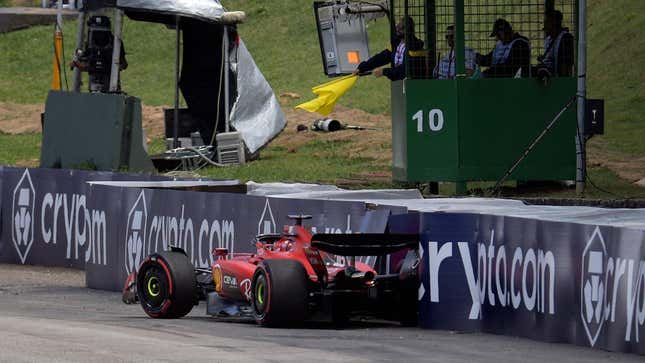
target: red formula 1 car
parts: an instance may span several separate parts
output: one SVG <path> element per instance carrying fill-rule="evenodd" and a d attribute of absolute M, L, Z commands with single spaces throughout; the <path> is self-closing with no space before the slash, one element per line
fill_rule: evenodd
<path fill-rule="evenodd" d="M 207 314 L 217 316 L 253 316 L 258 324 L 265 326 L 288 327 L 300 325 L 307 320 L 325 318 L 340 326 L 346 324 L 351 316 L 359 315 L 399 321 L 406 326 L 417 325 L 417 298 L 419 282 L 418 268 L 420 259 L 418 252 L 418 235 L 370 234 L 312 234 L 301 222 L 311 216 L 289 216 L 296 221 L 295 225 L 286 228 L 283 234 L 260 235 L 253 240 L 258 252 L 229 254 L 226 249 L 214 249 L 215 260 L 211 269 L 196 269 L 182 250 L 174 248 L 170 251 L 152 254 L 143 261 L 137 272 L 130 275 L 124 289 L 124 302 L 129 303 L 139 301 L 147 314 L 154 318 L 179 318 L 185 316 L 202 299 L 207 299 Z M 404 259 L 399 263 L 395 274 L 379 275 L 371 266 L 355 261 L 355 257 L 346 258 L 337 256 L 381 256 L 408 249 Z"/>

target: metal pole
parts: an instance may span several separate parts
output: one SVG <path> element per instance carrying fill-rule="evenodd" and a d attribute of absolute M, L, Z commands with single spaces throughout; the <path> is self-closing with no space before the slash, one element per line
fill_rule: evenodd
<path fill-rule="evenodd" d="M 181 146 L 179 142 L 179 89 L 180 67 L 180 17 L 176 15 L 176 24 L 175 22 L 176 30 L 175 55 L 175 86 L 174 109 L 173 139 L 173 147 L 177 148 Z"/>
<path fill-rule="evenodd" d="M 404 31 L 404 35 L 405 49 L 406 53 L 409 53 L 408 45 L 411 44 L 411 36 L 410 31 L 407 27 L 407 19 L 410 17 L 409 12 L 409 0 L 404 0 L 404 18 L 402 22 L 403 27 Z M 405 78 L 409 78 L 410 74 L 410 64 L 409 57 L 403 57 L 408 60 L 405 63 Z M 392 49 L 392 53 L 396 51 L 395 49 Z M 394 64 L 391 66 L 394 67 Z"/>
<path fill-rule="evenodd" d="M 78 24 L 77 24 L 76 47 L 76 51 L 83 48 L 85 29 L 85 12 L 79 11 L 77 19 Z M 81 71 L 78 67 L 74 67 L 73 74 L 73 92 L 80 92 L 82 80 L 82 75 Z"/>
<path fill-rule="evenodd" d="M 425 35 L 426 33 L 425 44 L 428 50 L 427 57 L 427 63 L 426 78 L 432 78 L 432 73 L 436 65 L 436 55 L 437 51 L 436 36 L 437 32 L 436 25 L 436 0 L 425 0 Z"/>
<path fill-rule="evenodd" d="M 465 74 L 465 57 L 464 16 L 464 0 L 454 0 L 455 32 L 455 47 L 454 51 L 455 57 L 455 79 Z"/>
<path fill-rule="evenodd" d="M 57 25 L 59 30 L 62 31 L 62 27 L 63 23 L 62 19 L 63 1 L 64 0 L 59 0 L 57 6 L 58 4 L 57 15 Z"/>
<path fill-rule="evenodd" d="M 225 24 L 223 33 L 224 39 L 223 38 L 224 46 L 224 60 L 225 64 L 224 75 L 224 111 L 225 115 L 224 119 L 225 123 L 225 132 L 230 132 L 229 123 L 230 114 L 229 105 L 229 99 L 230 95 L 229 82 L 230 82 L 229 77 L 230 66 L 229 41 L 228 28 Z M 214 130 L 214 133 L 217 133 L 217 130 Z"/>
<path fill-rule="evenodd" d="M 114 31 L 114 41 L 112 59 L 112 64 L 111 69 L 109 91 L 112 92 L 118 92 L 119 80 L 120 64 L 121 44 L 122 44 L 121 40 L 123 25 L 123 12 L 117 9 L 115 12 Z"/>
<path fill-rule="evenodd" d="M 583 194 L 586 186 L 586 177 L 587 173 L 586 166 L 585 115 L 586 105 L 586 76 L 587 66 L 586 11 L 586 0 L 579 0 L 578 17 L 578 68 L 577 73 L 578 75 L 577 98 L 578 96 L 577 109 L 578 135 L 576 137 L 577 164 L 576 173 L 576 194 Z"/>

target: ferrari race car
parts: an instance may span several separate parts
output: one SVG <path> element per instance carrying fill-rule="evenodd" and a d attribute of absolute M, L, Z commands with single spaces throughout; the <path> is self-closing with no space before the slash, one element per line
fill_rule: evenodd
<path fill-rule="evenodd" d="M 313 234 L 301 224 L 308 216 L 288 216 L 295 220 L 295 225 L 286 227 L 283 234 L 258 235 L 253 242 L 257 249 L 256 253 L 230 253 L 225 249 L 214 249 L 214 260 L 211 270 L 195 268 L 184 251 L 176 248 L 148 256 L 128 278 L 123 290 L 123 301 L 130 304 L 139 301 L 145 312 L 152 318 L 182 318 L 201 300 L 207 300 L 207 314 L 215 316 L 252 316 L 260 326 L 289 327 L 297 326 L 308 320 L 330 320 L 337 326 L 345 325 L 351 316 L 369 316 L 389 320 L 398 320 L 402 325 L 411 326 L 417 323 L 417 300 L 419 277 L 418 235 L 376 234 Z M 372 266 L 356 261 L 356 256 L 383 256 L 407 249 L 404 259 L 398 263 L 394 274 L 379 274 Z"/>

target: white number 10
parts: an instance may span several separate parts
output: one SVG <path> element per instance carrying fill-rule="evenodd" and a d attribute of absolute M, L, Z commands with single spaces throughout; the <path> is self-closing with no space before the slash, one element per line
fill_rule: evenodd
<path fill-rule="evenodd" d="M 432 132 L 438 132 L 442 130 L 444 125 L 444 116 L 442 111 L 438 109 L 432 109 L 429 113 L 429 117 L 428 121 L 429 127 Z M 417 122 L 417 130 L 420 134 L 424 132 L 424 115 L 423 110 L 419 110 L 413 117 L 412 119 Z"/>

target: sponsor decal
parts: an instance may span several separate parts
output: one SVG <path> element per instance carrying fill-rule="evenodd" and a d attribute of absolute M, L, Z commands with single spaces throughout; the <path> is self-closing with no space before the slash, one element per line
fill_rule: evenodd
<path fill-rule="evenodd" d="M 240 288 L 243 292 L 244 295 L 248 301 L 251 301 L 251 280 L 247 278 L 248 279 L 244 279 L 240 284 Z"/>
<path fill-rule="evenodd" d="M 272 234 L 277 232 L 276 224 L 274 216 L 268 199 L 267 197 L 264 208 L 261 214 L 260 219 L 258 223 L 258 230 L 257 235 L 267 234 Z"/>
<path fill-rule="evenodd" d="M 596 227 L 588 241 L 582 255 L 581 266 L 581 305 L 580 317 L 586 333 L 590 346 L 595 346 L 601 334 L 608 326 L 617 324 L 625 329 L 624 342 L 640 342 L 639 330 L 645 325 L 645 262 L 632 259 L 611 256 L 608 252 L 604 237 L 599 227 Z M 619 313 L 617 318 L 616 310 L 624 310 L 625 315 Z M 624 316 L 626 320 L 619 319 Z"/>
<path fill-rule="evenodd" d="M 146 234 L 147 220 L 147 208 L 144 190 L 142 191 L 128 214 L 126 232 L 125 255 L 125 268 L 128 275 L 134 271 L 136 271 L 144 256 L 144 242 Z"/>
<path fill-rule="evenodd" d="M 556 283 L 555 279 L 556 263 L 555 256 L 551 251 L 531 248 L 525 249 L 518 247 L 512 250 L 507 250 L 507 246 L 503 245 L 494 246 L 494 230 L 492 230 L 489 244 L 477 243 L 477 253 L 476 266 L 472 265 L 469 242 L 445 242 L 439 248 L 439 243 L 431 240 L 427 245 L 429 260 L 429 298 L 432 303 L 440 303 L 439 278 L 439 273 L 442 263 L 448 259 L 459 258 L 464 269 L 464 278 L 467 284 L 472 304 L 467 319 L 474 320 L 481 319 L 481 306 L 487 303 L 491 306 L 500 306 L 552 315 L 556 313 L 555 305 Z M 420 287 L 419 292 L 420 301 L 428 292 Z"/>
<path fill-rule="evenodd" d="M 107 265 L 107 232 L 108 228 L 105 210 L 89 209 L 87 205 L 87 199 L 85 195 L 81 194 L 55 193 L 45 193 L 40 206 L 40 230 L 44 244 L 58 244 L 60 234 L 64 236 L 66 247 L 66 259 L 71 260 L 83 259 L 94 264 Z M 59 230 L 60 222 L 63 222 L 63 230 Z M 82 254 L 84 248 L 86 254 Z"/>
<path fill-rule="evenodd" d="M 65 259 L 70 260 L 79 260 L 96 264 L 107 265 L 107 223 L 105 211 L 89 209 L 87 205 L 87 197 L 83 194 L 55 193 L 47 192 L 41 198 L 34 186 L 28 168 L 24 173 L 14 189 L 12 215 L 12 239 L 21 261 L 24 265 L 30 252 L 37 246 L 47 246 L 56 245 L 63 240 L 66 246 L 65 251 Z"/>
<path fill-rule="evenodd" d="M 224 275 L 223 278 L 223 284 L 228 287 L 231 288 L 238 288 L 238 284 L 237 279 L 235 276 L 228 275 Z"/>
<path fill-rule="evenodd" d="M 603 237 L 597 227 L 589 240 L 582 255 L 581 284 L 581 316 L 584 327 L 591 346 L 594 346 L 601 331 L 605 320 L 602 315 L 603 306 L 606 299 L 606 287 L 604 284 L 604 267 L 607 254 L 606 246 Z"/>
<path fill-rule="evenodd" d="M 144 190 L 139 196 L 129 212 L 125 240 L 125 269 L 128 274 L 137 269 L 141 261 L 145 256 L 159 251 L 168 250 L 172 247 L 177 247 L 186 251 L 192 263 L 198 268 L 207 268 L 212 265 L 214 259 L 211 252 L 215 248 L 226 248 L 233 254 L 235 247 L 235 223 L 231 220 L 214 220 L 210 221 L 204 218 L 199 222 L 195 222 L 195 218 L 186 215 L 185 205 L 181 204 L 181 208 L 177 215 L 150 215 Z M 164 210 L 171 212 L 170 207 Z"/>
<path fill-rule="evenodd" d="M 22 263 L 24 264 L 32 247 L 34 240 L 34 222 L 35 190 L 28 170 L 26 169 L 23 175 L 16 186 L 13 193 L 13 200 L 12 213 L 13 219 L 12 238 L 14 245 Z"/>

